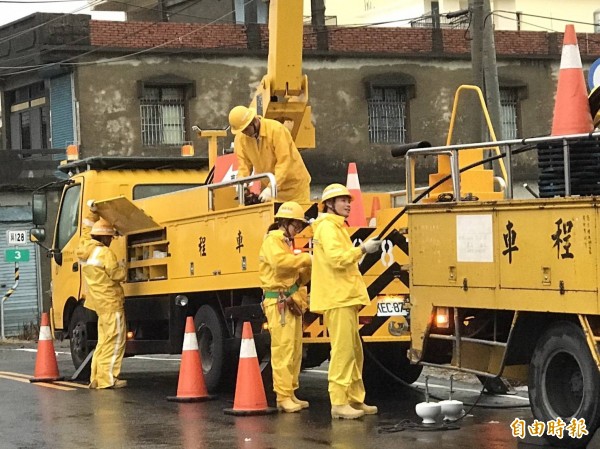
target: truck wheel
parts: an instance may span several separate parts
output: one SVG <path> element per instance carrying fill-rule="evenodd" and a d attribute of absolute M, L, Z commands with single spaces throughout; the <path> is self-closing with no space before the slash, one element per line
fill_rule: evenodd
<path fill-rule="evenodd" d="M 194 319 L 205 382 L 209 392 L 215 392 L 225 379 L 229 371 L 226 363 L 225 338 L 225 329 L 214 308 L 204 305 L 199 308 Z"/>
<path fill-rule="evenodd" d="M 391 372 L 395 377 L 408 384 L 414 383 L 419 377 L 423 369 L 423 365 L 411 365 L 407 357 L 406 352 L 408 348 L 407 344 L 376 343 L 364 345 L 365 358 L 363 375 L 364 381 L 368 389 L 374 390 L 391 389 L 396 389 L 396 384 L 385 370 Z M 390 379 L 390 382 L 381 382 L 382 378 Z M 385 369 L 381 369 L 380 363 Z"/>
<path fill-rule="evenodd" d="M 600 374 L 591 354 L 583 332 L 580 327 L 570 322 L 560 322 L 555 324 L 540 337 L 531 359 L 528 384 L 531 406 L 534 417 L 541 421 L 546 422 L 560 417 L 569 425 L 571 418 L 584 419 L 589 435 L 580 439 L 570 438 L 565 430 L 563 439 L 548 438 L 551 443 L 569 447 L 583 447 L 594 434 L 600 417 L 600 404 L 598 400 L 600 393 Z"/>
<path fill-rule="evenodd" d="M 70 350 L 73 363 L 76 369 L 78 369 L 88 355 L 91 349 L 88 342 L 89 338 L 88 331 L 88 317 L 85 309 L 81 306 L 77 306 L 74 310 L 70 320 L 69 329 Z M 80 374 L 80 379 L 89 379 L 91 372 L 91 364 L 88 364 Z"/>

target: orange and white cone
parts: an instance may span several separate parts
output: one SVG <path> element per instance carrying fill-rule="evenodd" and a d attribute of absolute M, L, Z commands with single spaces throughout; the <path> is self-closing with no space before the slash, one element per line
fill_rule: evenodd
<path fill-rule="evenodd" d="M 551 135 L 563 135 L 585 133 L 590 132 L 594 129 L 588 98 L 579 50 L 574 25 L 568 24 L 565 29 L 556 97 Z"/>
<path fill-rule="evenodd" d="M 52 336 L 49 324 L 49 318 L 47 313 L 42 313 L 38 343 L 38 348 L 36 357 L 36 361 L 33 378 L 30 378 L 30 382 L 48 382 L 61 380 L 64 378 L 59 375 L 59 373 L 56 356 L 53 344 Z"/>
<path fill-rule="evenodd" d="M 347 187 L 353 197 L 353 201 L 351 207 L 351 211 L 347 220 L 349 227 L 363 227 L 367 226 L 362 196 L 357 171 L 356 163 L 353 162 L 349 164 L 348 170 L 346 187 Z"/>
<path fill-rule="evenodd" d="M 372 201 L 371 210 L 371 214 L 369 220 L 368 226 L 371 227 L 376 227 L 377 225 L 377 214 L 381 207 L 380 206 L 380 202 L 379 197 L 373 197 Z"/>
<path fill-rule="evenodd" d="M 215 397 L 208 394 L 204 379 L 200 354 L 198 349 L 198 345 L 193 318 L 190 315 L 186 320 L 186 324 L 183 344 L 179 378 L 178 385 L 177 396 L 173 397 L 167 397 L 168 401 L 185 402 L 199 402 L 212 399 Z"/>
<path fill-rule="evenodd" d="M 265 393 L 255 346 L 253 338 L 252 328 L 250 322 L 244 322 L 242 336 L 236 386 L 233 409 L 223 409 L 226 414 L 242 416 L 270 414 L 277 413 L 277 409 L 273 407 L 268 406 Z"/>

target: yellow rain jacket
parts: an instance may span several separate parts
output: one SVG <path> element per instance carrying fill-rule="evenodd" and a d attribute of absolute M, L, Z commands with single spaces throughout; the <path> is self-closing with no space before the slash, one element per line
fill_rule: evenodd
<path fill-rule="evenodd" d="M 310 280 L 311 270 L 311 258 L 309 254 L 303 253 L 297 255 L 293 253 L 291 246 L 281 230 L 273 230 L 266 235 L 261 247 L 259 255 L 259 273 L 261 286 L 264 291 L 287 291 L 295 284 L 302 286 L 307 284 Z M 304 312 L 307 308 L 306 288 L 301 288 L 291 296 L 297 304 L 301 307 Z M 277 303 L 277 298 L 267 298 L 264 302 L 265 307 Z"/>
<path fill-rule="evenodd" d="M 261 123 L 259 134 L 259 139 L 247 136 L 242 133 L 236 134 L 234 144 L 235 153 L 239 164 L 237 178 L 249 176 L 254 168 L 255 174 L 271 172 L 275 175 L 278 190 L 277 201 L 283 201 L 310 202 L 310 184 L 311 178 L 287 128 L 277 121 L 260 117 Z M 268 182 L 263 179 L 262 184 L 263 189 L 268 186 Z"/>
<path fill-rule="evenodd" d="M 293 315 L 286 306 L 284 313 L 285 325 L 281 325 L 281 315 L 277 306 L 277 298 L 265 298 L 263 305 L 268 324 L 271 337 L 271 359 L 273 382 L 273 389 L 276 394 L 278 403 L 294 396 L 294 392 L 299 386 L 299 376 L 302 358 L 302 316 Z M 305 285 L 310 279 L 311 256 L 305 253 L 294 255 L 289 241 L 281 230 L 273 230 L 266 235 L 261 247 L 259 255 L 259 271 L 262 289 L 266 292 L 288 291 L 294 284 L 301 286 Z M 291 296 L 304 312 L 307 308 L 307 287 L 302 287 Z"/>
<path fill-rule="evenodd" d="M 326 310 L 342 307 L 368 305 L 369 297 L 364 281 L 358 267 L 358 262 L 363 255 L 360 247 L 354 247 L 344 224 L 344 217 L 326 213 L 319 216 L 313 224 L 314 233 L 313 244 L 313 261 L 310 311 L 321 313 Z"/>
<path fill-rule="evenodd" d="M 91 229 L 97 218 L 97 214 L 91 214 L 84 220 L 81 239 L 77 254 L 82 266 L 82 273 L 85 283 L 86 308 L 94 310 L 98 315 L 111 312 L 124 311 L 124 292 L 120 282 L 126 281 L 126 269 L 119 264 L 113 252 L 101 243 L 91 238 Z"/>

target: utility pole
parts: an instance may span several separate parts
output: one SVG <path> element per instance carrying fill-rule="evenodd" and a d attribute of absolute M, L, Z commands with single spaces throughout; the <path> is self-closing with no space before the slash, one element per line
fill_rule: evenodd
<path fill-rule="evenodd" d="M 498 140 L 502 140 L 501 109 L 499 85 L 496 56 L 494 33 L 493 18 L 491 14 L 490 0 L 483 0 L 483 14 L 484 18 L 483 31 L 483 64 L 486 99 L 490 116 L 495 133 Z"/>
<path fill-rule="evenodd" d="M 483 0 L 470 0 L 471 20 L 471 50 L 472 72 L 472 79 L 473 85 L 478 86 L 485 93 L 483 70 Z M 477 126 L 477 131 L 473 141 L 484 141 L 485 139 L 482 116 L 478 113 L 476 118 Z"/>
<path fill-rule="evenodd" d="M 328 51 L 328 35 L 327 30 L 325 24 L 325 5 L 324 0 L 311 0 L 311 23 L 313 27 L 317 34 L 317 49 L 319 50 Z"/>
<path fill-rule="evenodd" d="M 473 84 L 481 88 L 484 94 L 492 123 L 497 138 L 501 139 L 502 134 L 500 118 L 501 113 L 499 87 L 497 69 L 493 25 L 489 0 L 470 0 L 472 31 L 471 51 L 472 63 Z M 482 142 L 488 138 L 487 130 L 481 116 L 479 125 L 480 133 L 479 138 Z"/>

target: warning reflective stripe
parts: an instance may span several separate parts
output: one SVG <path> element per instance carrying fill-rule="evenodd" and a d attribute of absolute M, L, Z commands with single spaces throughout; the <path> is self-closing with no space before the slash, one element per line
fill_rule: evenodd
<path fill-rule="evenodd" d="M 99 254 L 101 250 L 101 247 L 97 247 L 92 251 L 91 255 L 85 263 L 88 265 L 94 266 L 102 268 L 104 266 L 101 260 L 98 259 Z"/>
<path fill-rule="evenodd" d="M 564 45 L 562 49 L 562 53 L 561 60 L 560 69 L 582 69 L 582 64 L 578 47 L 577 45 Z"/>
<path fill-rule="evenodd" d="M 254 340 L 252 339 L 242 339 L 241 343 L 240 354 L 240 359 L 243 358 L 257 358 L 256 347 L 255 349 Z"/>
<path fill-rule="evenodd" d="M 44 326 L 40 328 L 39 335 L 39 340 L 41 341 L 52 340 L 50 329 L 48 326 Z"/>
<path fill-rule="evenodd" d="M 191 333 L 184 333 L 184 338 L 182 350 L 184 351 L 189 350 L 198 350 L 198 343 L 195 334 Z"/>

